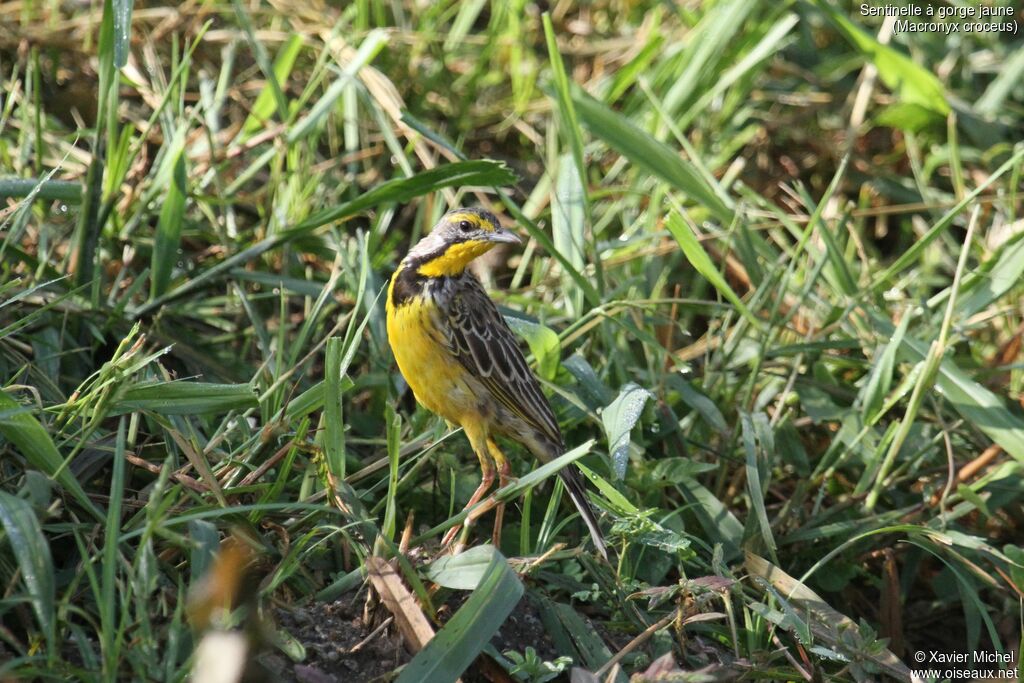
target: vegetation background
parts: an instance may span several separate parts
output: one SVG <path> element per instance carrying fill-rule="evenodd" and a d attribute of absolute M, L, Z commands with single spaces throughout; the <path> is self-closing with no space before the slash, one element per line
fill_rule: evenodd
<path fill-rule="evenodd" d="M 0 678 L 183 680 L 203 626 L 240 623 L 257 655 L 245 658 L 281 680 L 368 680 L 404 666 L 398 680 L 550 680 L 577 666 L 606 681 L 678 669 L 673 680 L 905 680 L 915 651 L 1019 653 L 1024 582 L 1024 371 L 1022 345 L 1024 52 L 1019 8 L 995 32 L 901 32 L 855 3 L 821 0 L 451 1 L 68 3 L 0 1 L 0 586 Z M 595 559 L 552 471 L 517 453 L 501 555 L 485 546 L 487 515 L 462 559 L 431 561 L 479 474 L 465 440 L 416 405 L 395 369 L 386 340 L 381 292 L 400 257 L 450 205 L 488 205 L 530 240 L 523 250 L 500 253 L 484 267 L 484 278 L 532 355 L 576 460 L 586 471 L 616 552 L 611 566 Z M 393 587 L 416 596 L 408 612 L 373 606 L 365 572 L 402 545 Z M 418 613 L 439 635 L 411 661 L 396 630 Z M 213 559 L 229 532 L 236 538 L 233 561 Z M 213 606 L 232 593 L 241 607 L 228 616 Z M 919 4 L 934 9 L 975 5 L 954 0 Z"/>

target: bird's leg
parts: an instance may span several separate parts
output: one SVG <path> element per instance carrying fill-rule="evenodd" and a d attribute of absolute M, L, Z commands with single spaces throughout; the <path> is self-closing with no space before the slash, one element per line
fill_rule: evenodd
<path fill-rule="evenodd" d="M 470 508 L 477 504 L 492 485 L 495 477 L 495 466 L 486 448 L 473 448 L 481 463 L 482 478 L 481 482 L 467 503 L 463 510 Z M 447 547 L 455 539 L 463 525 L 461 524 L 453 527 L 447 532 L 442 541 L 442 546 Z M 473 525 L 475 518 L 469 515 L 464 523 L 467 528 Z M 456 554 L 461 548 L 456 547 Z"/>
<path fill-rule="evenodd" d="M 498 489 L 505 487 L 508 483 L 510 479 L 511 467 L 508 461 L 493 439 L 488 439 L 487 444 L 492 458 L 497 463 L 499 480 Z M 501 533 L 505 506 L 505 502 L 499 502 L 496 507 L 495 518 L 492 536 L 492 542 L 495 547 L 500 549 Z"/>

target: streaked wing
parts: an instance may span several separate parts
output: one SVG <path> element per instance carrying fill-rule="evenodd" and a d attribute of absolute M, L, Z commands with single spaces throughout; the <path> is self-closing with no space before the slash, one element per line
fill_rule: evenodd
<path fill-rule="evenodd" d="M 447 331 L 449 347 L 459 362 L 485 385 L 496 400 L 556 444 L 562 444 L 560 431 L 551 409 L 541 390 L 537 380 L 528 366 L 508 325 L 475 277 L 467 274 L 464 286 L 458 288 L 448 308 Z"/>

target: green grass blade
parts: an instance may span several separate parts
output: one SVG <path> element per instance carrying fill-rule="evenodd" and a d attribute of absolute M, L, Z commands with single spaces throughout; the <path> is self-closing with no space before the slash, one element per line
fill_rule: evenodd
<path fill-rule="evenodd" d="M 396 683 L 419 683 L 423 681 L 434 683 L 452 683 L 457 680 L 487 644 L 519 602 L 524 590 L 522 584 L 503 556 L 492 548 L 492 558 L 477 587 L 464 604 L 426 646 L 402 670 Z"/>
<path fill-rule="evenodd" d="M 25 457 L 30 465 L 51 477 L 80 504 L 98 520 L 104 520 L 105 516 L 95 505 L 87 495 L 81 485 L 71 472 L 64 465 L 64 460 L 58 451 L 47 429 L 24 407 L 0 389 L 0 433 L 13 444 Z"/>
<path fill-rule="evenodd" d="M 870 292 L 879 292 L 888 286 L 890 279 L 920 258 L 921 252 L 947 229 L 965 208 L 973 204 L 979 195 L 1000 177 L 1019 163 L 1024 156 L 1024 146 L 995 171 L 982 183 L 954 206 L 922 236 L 918 239 L 887 268 L 876 276 L 869 287 Z"/>
<path fill-rule="evenodd" d="M 74 181 L 29 178 L 7 178 L 0 178 L 0 199 L 9 198 L 22 198 L 32 196 L 40 199 L 60 201 L 77 204 L 82 200 L 82 184 Z"/>
<path fill-rule="evenodd" d="M 114 65 L 119 69 L 126 66 L 131 44 L 131 23 L 134 0 L 113 0 L 113 33 Z"/>
<path fill-rule="evenodd" d="M 173 161 L 170 176 L 170 184 L 159 217 L 152 256 L 151 300 L 165 293 L 170 282 L 173 267 L 179 260 L 178 251 L 180 244 L 185 205 L 187 194 L 187 178 L 184 149 L 184 138 L 179 138 L 172 154 Z"/>
<path fill-rule="evenodd" d="M 1024 78 L 1024 46 L 1017 49 L 1000 67 L 996 76 L 987 87 L 975 104 L 974 109 L 980 114 L 993 117 L 998 115 L 1007 97 L 1017 88 Z"/>
<path fill-rule="evenodd" d="M 288 106 L 286 98 L 272 66 L 264 45 L 257 38 L 248 12 L 240 0 L 233 0 L 232 4 L 234 8 L 236 17 L 247 39 L 254 58 L 264 76 L 272 94 L 280 120 L 286 120 L 288 113 Z"/>
<path fill-rule="evenodd" d="M 120 631 L 116 616 L 118 607 L 124 597 L 120 592 L 117 578 L 119 562 L 119 550 L 121 519 L 121 510 L 124 492 L 126 426 L 124 416 L 119 421 L 113 458 L 113 471 L 110 486 L 110 497 L 107 510 L 101 570 L 101 591 L 102 603 L 100 611 L 100 634 L 105 674 L 112 678 L 116 677 L 120 656 Z"/>
<path fill-rule="evenodd" d="M 750 414 L 741 411 L 741 429 L 742 439 L 745 455 L 745 469 L 748 493 L 753 507 L 760 534 L 769 553 L 776 562 L 776 545 L 768 518 L 764 497 L 765 487 L 761 480 L 761 467 L 758 461 L 757 439 L 753 420 Z"/>
<path fill-rule="evenodd" d="M 55 586 L 54 571 L 49 545 L 32 508 L 26 501 L 4 491 L 0 491 L 0 518 L 10 546 L 31 600 L 32 606 L 51 654 L 55 656 L 56 639 Z"/>
<path fill-rule="evenodd" d="M 572 98 L 581 119 L 591 132 L 639 167 L 658 176 L 708 210 L 723 224 L 730 224 L 734 217 L 732 207 L 713 189 L 693 166 L 680 157 L 677 151 L 658 141 L 637 127 L 632 122 L 581 91 L 576 90 Z"/>
<path fill-rule="evenodd" d="M 825 0 L 814 0 L 814 5 L 822 11 L 845 38 L 876 66 L 879 75 L 885 85 L 895 92 L 902 101 L 921 106 L 934 112 L 939 116 L 945 117 L 950 110 L 943 85 L 931 71 L 917 64 L 909 58 L 890 46 L 881 44 L 878 40 L 857 26 L 845 15 L 835 9 Z"/>
<path fill-rule="evenodd" d="M 222 413 L 244 410 L 257 407 L 258 403 L 253 387 L 247 384 L 223 384 L 187 381 L 139 383 L 129 387 L 118 397 L 109 414 L 114 415 L 140 410 L 146 410 L 165 415 L 192 415 Z"/>
<path fill-rule="evenodd" d="M 271 120 L 277 108 L 277 100 L 271 83 L 268 81 L 264 88 L 257 97 L 245 122 L 242 127 L 242 133 L 235 142 L 243 142 L 266 125 Z M 292 33 L 280 48 L 273 65 L 272 70 L 278 84 L 286 82 L 304 43 L 303 36 Z"/>
<path fill-rule="evenodd" d="M 761 322 L 749 309 L 732 289 L 715 266 L 691 229 L 677 212 L 672 212 L 667 219 L 667 225 L 670 231 L 677 241 L 690 264 L 725 298 L 736 308 L 739 313 L 757 329 L 761 329 Z"/>
<path fill-rule="evenodd" d="M 586 217 L 585 192 L 578 169 L 573 166 L 569 155 L 559 156 L 555 191 L 551 194 L 552 206 L 551 210 L 553 243 L 555 247 L 567 260 L 577 272 L 582 272 L 585 265 L 585 231 Z M 570 313 L 577 317 L 582 313 L 583 291 L 575 287 L 572 276 L 565 272 L 561 278 L 566 291 L 571 293 L 570 302 L 574 305 Z"/>
<path fill-rule="evenodd" d="M 570 80 L 567 74 L 558 48 L 557 41 L 549 13 L 545 12 L 542 17 L 546 43 L 555 87 L 556 97 L 561 122 L 560 129 L 569 144 L 580 182 L 584 205 L 586 204 L 586 168 L 584 160 L 583 143 L 580 133 L 580 128 L 573 101 L 570 95 Z"/>
<path fill-rule="evenodd" d="M 350 82 L 364 65 L 369 64 L 388 42 L 388 33 L 379 29 L 374 29 L 366 37 L 361 44 L 351 62 L 346 65 L 340 75 L 310 110 L 308 114 L 290 129 L 287 136 L 287 142 L 293 143 L 309 135 L 334 107 L 336 102 L 344 93 Z"/>
<path fill-rule="evenodd" d="M 343 351 L 343 340 L 339 337 L 332 337 L 327 342 L 325 356 L 324 403 L 324 421 L 325 425 L 324 450 L 328 470 L 342 481 L 346 475 L 345 453 L 346 453 L 342 397 L 343 392 L 341 367 Z"/>

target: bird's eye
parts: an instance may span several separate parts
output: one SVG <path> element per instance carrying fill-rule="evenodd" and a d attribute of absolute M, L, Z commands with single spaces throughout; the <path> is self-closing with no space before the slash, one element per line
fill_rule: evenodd
<path fill-rule="evenodd" d="M 462 220 L 459 224 L 459 229 L 463 232 L 468 232 L 472 231 L 474 227 L 472 223 L 466 220 Z"/>

